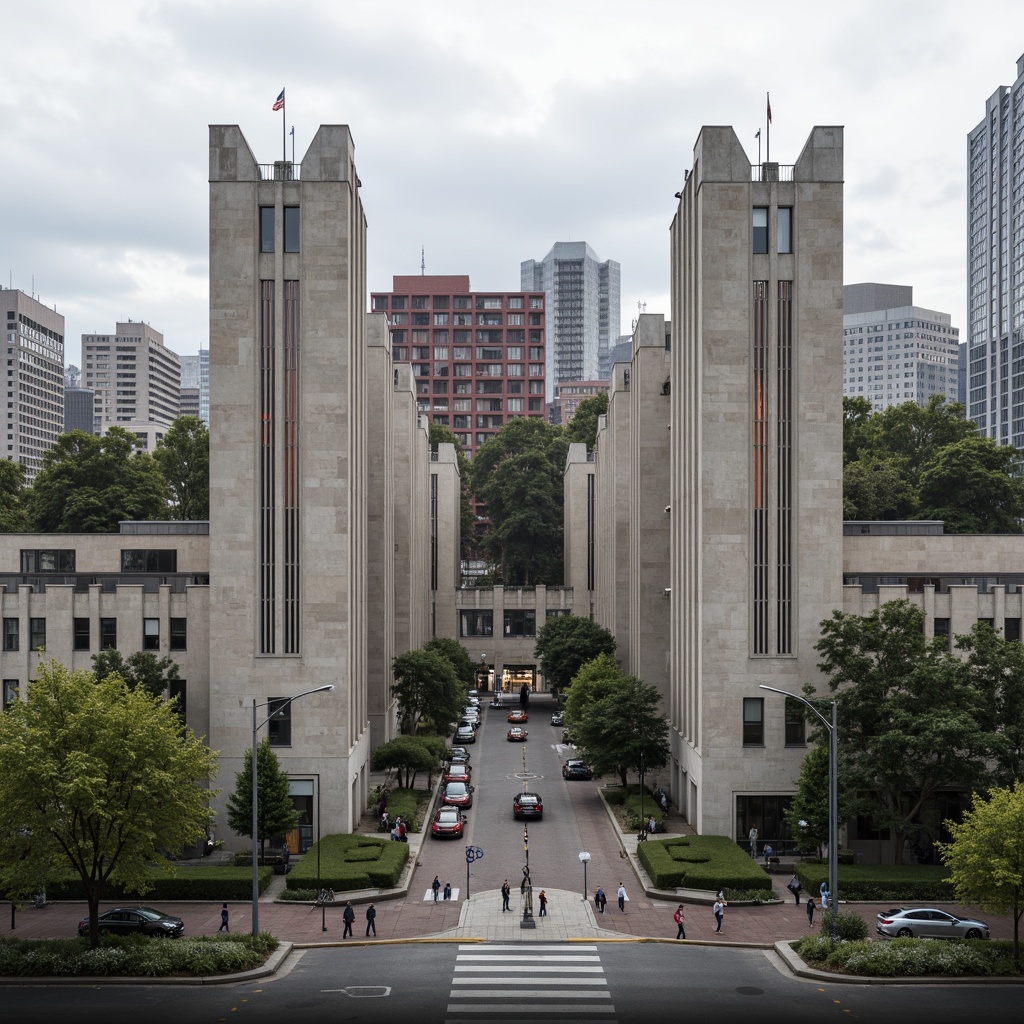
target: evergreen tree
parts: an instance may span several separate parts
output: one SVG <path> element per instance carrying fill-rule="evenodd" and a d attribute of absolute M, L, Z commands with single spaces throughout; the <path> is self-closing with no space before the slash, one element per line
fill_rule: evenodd
<path fill-rule="evenodd" d="M 298 825 L 299 816 L 291 799 L 288 775 L 281 768 L 277 757 L 267 738 L 259 742 L 257 749 L 257 840 L 260 844 L 260 858 L 264 860 L 266 839 L 290 833 Z M 242 769 L 236 776 L 235 788 L 228 798 L 228 824 L 236 834 L 252 838 L 252 748 L 246 751 Z"/>

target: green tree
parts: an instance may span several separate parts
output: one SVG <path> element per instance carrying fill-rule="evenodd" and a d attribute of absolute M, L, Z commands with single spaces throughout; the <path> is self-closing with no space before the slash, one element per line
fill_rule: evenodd
<path fill-rule="evenodd" d="M 421 772 L 431 775 L 440 768 L 439 756 L 421 741 L 427 738 L 402 735 L 380 745 L 372 751 L 371 765 L 372 771 L 395 771 L 400 787 L 413 789 L 417 775 Z"/>
<path fill-rule="evenodd" d="M 1018 970 L 1023 967 L 1020 942 L 1020 922 L 1024 907 L 1024 783 L 1017 779 L 1012 788 L 997 788 L 984 797 L 974 794 L 972 809 L 966 813 L 962 822 L 946 821 L 952 838 L 950 842 L 938 844 L 959 902 L 978 906 L 988 913 L 1011 914 L 1014 922 L 1013 953 Z"/>
<path fill-rule="evenodd" d="M 925 407 L 911 401 L 892 406 L 872 416 L 867 433 L 868 443 L 875 453 L 884 457 L 894 457 L 903 461 L 915 486 L 923 469 L 941 449 L 976 433 L 976 423 L 965 418 L 964 406 L 955 402 L 947 402 L 943 395 L 932 395 Z"/>
<path fill-rule="evenodd" d="M 957 636 L 956 645 L 966 656 L 961 668 L 973 686 L 977 686 L 983 693 L 983 725 L 992 736 L 990 781 L 996 786 L 1007 787 L 1024 778 L 1024 645 L 1019 641 L 1008 641 L 986 622 L 978 621 L 969 634 Z"/>
<path fill-rule="evenodd" d="M 922 469 L 919 488 L 920 508 L 917 518 L 942 519 L 948 533 L 1022 533 L 1020 520 L 1024 510 L 1024 482 L 1016 475 L 1021 455 L 1015 447 L 997 444 L 993 439 L 975 433 L 940 448 Z"/>
<path fill-rule="evenodd" d="M 260 844 L 259 859 L 265 859 L 265 845 L 268 838 L 285 835 L 298 825 L 299 816 L 291 799 L 289 777 L 281 768 L 277 757 L 268 739 L 264 738 L 257 745 L 257 816 L 256 839 Z M 242 769 L 236 774 L 234 791 L 229 795 L 227 805 L 227 821 L 233 832 L 252 839 L 252 752 L 250 747 L 245 754 Z"/>
<path fill-rule="evenodd" d="M 136 438 L 123 428 L 114 427 L 102 438 L 77 431 L 61 435 L 54 446 L 43 455 L 43 466 L 26 498 L 30 524 L 33 531 L 57 533 L 78 532 L 92 533 L 118 532 L 120 520 L 166 519 L 168 515 L 168 489 L 162 473 L 151 455 L 135 451 Z"/>
<path fill-rule="evenodd" d="M 587 617 L 570 615 L 548 618 L 539 631 L 535 645 L 534 653 L 551 690 L 561 690 L 566 688 L 583 665 L 602 654 L 613 654 L 616 648 L 616 641 L 611 632 Z"/>
<path fill-rule="evenodd" d="M 983 728 L 984 694 L 963 671 L 959 660 L 948 653 L 943 638 L 927 639 L 924 634 L 924 612 L 904 600 L 889 602 L 866 617 L 837 612 L 821 623 L 822 635 L 816 647 L 823 660 L 820 665 L 838 702 L 838 728 L 842 773 L 839 784 L 872 817 L 876 827 L 892 829 L 894 864 L 901 858 L 904 839 L 918 828 L 926 803 L 942 788 L 972 789 L 984 775 L 986 757 L 991 747 L 991 735 Z M 815 695 L 812 686 L 804 689 L 809 699 Z"/>
<path fill-rule="evenodd" d="M 446 657 L 434 652 L 420 649 L 408 651 L 392 659 L 395 682 L 392 687 L 392 693 L 397 699 L 402 733 L 414 736 L 422 723 L 429 722 L 437 732 L 448 735 L 452 723 L 457 720 L 463 705 L 466 689 L 460 682 L 453 667 Z"/>
<path fill-rule="evenodd" d="M 873 414 L 872 404 L 866 398 L 843 396 L 843 434 L 844 466 L 858 459 L 863 448 L 869 446 L 870 424 Z"/>
<path fill-rule="evenodd" d="M 472 465 L 472 489 L 478 501 L 486 505 L 490 526 L 483 539 L 485 551 L 498 568 L 504 585 L 561 584 L 563 571 L 563 477 L 567 446 L 562 430 L 538 418 L 519 417 L 511 420 L 477 450 Z"/>
<path fill-rule="evenodd" d="M 454 432 L 446 425 L 431 422 L 428 427 L 429 446 L 435 450 L 439 444 L 446 443 L 451 444 L 455 447 L 457 465 L 460 479 L 460 550 L 463 558 L 470 558 L 476 539 L 475 521 L 472 509 L 470 493 L 471 466 L 462 444 Z"/>
<path fill-rule="evenodd" d="M 659 708 L 661 696 L 655 687 L 617 670 L 613 676 L 607 661 L 589 674 L 586 665 L 570 688 L 570 699 L 579 683 L 582 691 L 590 690 L 590 700 L 573 700 L 567 704 L 568 721 L 575 742 L 598 774 L 616 774 L 625 786 L 629 771 L 655 771 L 666 766 L 669 758 L 668 725 Z"/>
<path fill-rule="evenodd" d="M 10 459 L 1 459 L 0 464 L 0 533 L 22 532 L 27 529 L 27 519 L 24 506 L 25 496 L 25 470 L 23 465 Z"/>
<path fill-rule="evenodd" d="M 467 690 L 475 685 L 476 677 L 476 666 L 472 658 L 466 649 L 459 641 L 452 638 L 438 636 L 430 639 L 423 646 L 423 650 L 437 654 L 447 660 L 455 672 L 456 676 L 465 686 Z"/>
<path fill-rule="evenodd" d="M 131 689 L 141 688 L 152 695 L 160 696 L 166 693 L 171 682 L 180 678 L 180 668 L 168 655 L 159 660 L 153 652 L 136 652 L 125 659 L 119 650 L 108 648 L 97 654 L 92 656 L 93 670 L 98 680 L 113 674 L 121 676 Z"/>
<path fill-rule="evenodd" d="M 131 690 L 117 675 L 98 680 L 90 670 L 74 672 L 53 661 L 39 668 L 24 700 L 14 701 L 0 717 L 0 871 L 6 891 L 14 897 L 34 893 L 47 879 L 66 875 L 69 868 L 81 878 L 86 893 L 92 946 L 98 944 L 98 905 L 108 882 L 142 894 L 149 886 L 149 869 L 154 863 L 170 874 L 174 869 L 158 850 L 178 851 L 204 837 L 210 820 L 208 785 L 217 771 L 215 755 L 183 725 L 171 704 L 140 689 Z"/>
<path fill-rule="evenodd" d="M 599 654 L 580 666 L 570 681 L 564 700 L 564 711 L 566 720 L 571 732 L 575 723 L 581 721 L 587 707 L 608 695 L 621 681 L 623 674 L 612 654 L 605 652 Z"/>
<path fill-rule="evenodd" d="M 597 447 L 598 419 L 608 411 L 608 393 L 605 391 L 579 402 L 572 419 L 564 426 L 564 436 L 566 443 L 584 443 L 589 451 Z"/>
<path fill-rule="evenodd" d="M 830 758 L 828 741 L 826 737 L 824 742 L 816 742 L 803 758 L 796 793 L 789 808 L 784 813 L 785 819 L 797 842 L 800 853 L 821 856 L 829 838 L 829 782 Z M 849 813 L 849 803 L 840 791 L 838 818 L 841 823 Z M 837 775 L 843 777 L 841 764 Z"/>
<path fill-rule="evenodd" d="M 843 486 L 843 515 L 845 520 L 898 520 L 911 518 L 916 514 L 919 506 L 918 495 L 906 472 L 903 461 L 895 458 L 866 457 L 847 464 L 844 471 Z"/>
<path fill-rule="evenodd" d="M 170 517 L 177 520 L 209 520 L 209 432 L 204 422 L 196 416 L 179 416 L 171 425 L 164 437 L 158 444 L 153 456 L 168 485 L 171 497 Z"/>

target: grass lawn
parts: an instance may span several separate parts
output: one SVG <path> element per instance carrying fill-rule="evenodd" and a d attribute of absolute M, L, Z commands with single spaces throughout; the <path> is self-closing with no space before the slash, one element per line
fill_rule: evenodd
<path fill-rule="evenodd" d="M 287 875 L 287 890 L 308 890 L 316 894 L 318 855 L 319 848 L 319 877 L 321 888 L 332 889 L 337 892 L 375 888 L 392 888 L 396 886 L 409 856 L 408 844 L 361 834 L 349 835 L 339 834 L 324 837 L 310 849 Z"/>
<path fill-rule="evenodd" d="M 663 889 L 690 888 L 715 892 L 721 889 L 746 892 L 755 891 L 771 891 L 771 882 L 766 872 L 727 836 L 703 835 L 662 840 L 650 839 L 638 846 L 638 857 L 656 887 Z"/>

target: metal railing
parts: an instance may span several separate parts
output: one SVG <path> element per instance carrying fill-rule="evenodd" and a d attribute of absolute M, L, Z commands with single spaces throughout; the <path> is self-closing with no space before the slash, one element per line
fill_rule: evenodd
<path fill-rule="evenodd" d="M 784 165 L 772 162 L 762 162 L 764 163 L 751 165 L 751 180 L 755 182 L 767 182 L 771 181 L 790 182 L 794 180 L 794 165 Z"/>
<path fill-rule="evenodd" d="M 259 164 L 260 180 L 267 180 L 296 181 L 300 180 L 300 173 L 301 165 L 290 161 L 276 161 L 271 164 Z"/>

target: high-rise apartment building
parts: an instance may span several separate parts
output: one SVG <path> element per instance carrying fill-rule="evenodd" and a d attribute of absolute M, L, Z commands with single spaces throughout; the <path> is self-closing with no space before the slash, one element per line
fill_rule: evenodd
<path fill-rule="evenodd" d="M 521 262 L 521 286 L 524 291 L 544 291 L 548 313 L 548 368 L 545 394 L 548 402 L 553 400 L 555 386 L 567 382 L 609 379 L 608 352 L 620 335 L 620 267 L 616 261 L 601 261 L 586 242 L 556 242 L 542 261 L 529 260 Z"/>
<path fill-rule="evenodd" d="M 1024 446 L 1024 375 L 1019 369 L 1024 363 L 1024 218 L 1021 214 L 1021 197 L 1024 192 L 1024 55 L 1017 60 L 1017 79 L 1011 87 L 1000 86 L 987 101 L 984 119 L 968 134 L 968 416 L 976 422 L 979 431 L 1001 443 Z"/>
<path fill-rule="evenodd" d="M 179 413 L 180 403 L 181 375 L 179 357 L 164 345 L 163 335 L 145 322 L 117 323 L 115 335 L 82 335 L 82 355 L 84 366 L 84 385 L 95 390 L 95 418 L 98 429 L 104 434 L 112 426 L 119 426 L 135 434 L 142 449 L 153 451 Z"/>
<path fill-rule="evenodd" d="M 7 402 L 6 459 L 19 462 L 25 467 L 26 481 L 31 483 L 42 466 L 43 455 L 51 448 L 64 428 L 64 317 L 20 290 L 0 289 L 0 307 L 6 315 Z"/>
<path fill-rule="evenodd" d="M 210 420 L 209 368 L 209 349 L 201 349 L 197 354 L 180 356 L 182 399 L 182 414 L 197 415 L 208 427 Z M 197 405 L 198 411 L 194 411 L 193 396 L 184 394 L 185 389 L 194 389 L 197 393 Z"/>
<path fill-rule="evenodd" d="M 95 394 L 92 388 L 72 387 L 65 387 L 64 392 L 64 432 L 68 433 L 77 430 L 90 434 L 95 432 L 94 408 Z"/>
<path fill-rule="evenodd" d="M 522 293 L 472 292 L 469 276 L 393 276 L 393 291 L 371 295 L 371 309 L 389 315 L 393 361 L 411 363 L 420 411 L 432 421 L 452 428 L 469 456 L 510 419 L 545 416 L 546 335 L 545 296 L 539 289 L 525 289 Z"/>
<path fill-rule="evenodd" d="M 909 401 L 925 406 L 933 395 L 944 395 L 949 401 L 956 401 L 958 392 L 959 330 L 951 326 L 951 314 L 914 306 L 912 287 L 871 283 L 844 286 L 843 375 L 843 396 L 866 398 L 877 411 Z"/>

